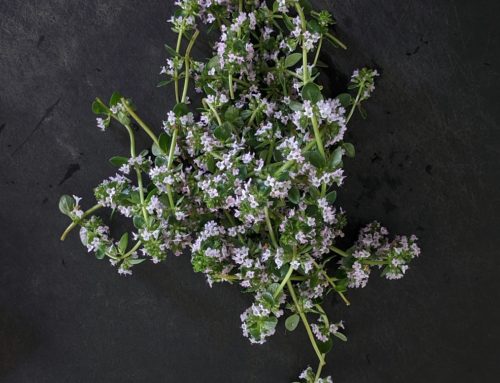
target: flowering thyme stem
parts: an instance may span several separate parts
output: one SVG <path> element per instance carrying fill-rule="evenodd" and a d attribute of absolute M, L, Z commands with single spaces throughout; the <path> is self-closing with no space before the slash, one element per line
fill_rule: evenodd
<path fill-rule="evenodd" d="M 326 33 L 326 36 L 332 41 L 339 46 L 345 50 L 347 49 L 347 46 L 343 43 L 340 40 L 330 33 Z"/>
<path fill-rule="evenodd" d="M 320 131 L 318 122 L 316 117 L 313 113 L 311 120 L 313 127 L 314 134 L 318 149 L 323 159 L 326 159 L 326 157 Z"/>
<path fill-rule="evenodd" d="M 142 243 L 143 242 L 139 241 L 134 245 L 135 246 L 128 251 L 128 252 L 124 254 L 123 258 L 126 258 L 133 254 L 136 250 L 138 250 Z"/>
<path fill-rule="evenodd" d="M 132 109 L 128 104 L 126 99 L 122 98 L 121 101 L 123 105 L 126 109 L 129 114 L 140 126 L 148 135 L 153 141 L 157 146 L 159 146 L 159 142 L 157 137 L 156 136 L 152 131 L 139 117 Z"/>
<path fill-rule="evenodd" d="M 283 280 L 273 295 L 274 298 L 276 299 L 279 295 L 283 289 L 286 284 L 290 279 L 294 270 L 293 269 L 291 266 L 292 265 L 289 265 L 289 269 Z"/>
<path fill-rule="evenodd" d="M 173 133 L 169 150 L 167 166 L 167 170 L 168 172 L 171 168 L 173 163 L 176 145 L 178 134 L 178 127 L 176 126 L 173 131 Z M 175 204 L 170 184 L 168 184 L 167 187 L 167 193 L 169 201 L 170 207 L 175 210 Z"/>
<path fill-rule="evenodd" d="M 352 106 L 348 116 L 346 120 L 346 124 L 349 122 L 352 117 L 356 107 L 359 105 L 359 100 L 361 96 L 361 94 L 364 90 L 364 82 L 361 82 L 359 86 L 359 89 L 355 100 Z"/>
<path fill-rule="evenodd" d="M 322 363 L 321 360 L 318 365 L 317 371 L 316 373 L 314 382 L 317 382 L 320 378 L 323 367 L 326 363 Z M 322 354 L 324 358 L 325 355 L 326 354 Z"/>
<path fill-rule="evenodd" d="M 338 291 L 337 290 L 336 284 L 334 282 L 329 276 L 325 270 L 314 261 L 313 262 L 313 263 L 318 270 L 324 275 L 328 282 L 332 287 L 338 294 L 340 296 L 347 306 L 350 306 L 350 303 L 343 293 Z"/>
<path fill-rule="evenodd" d="M 372 266 L 381 265 L 387 265 L 388 263 L 388 261 L 376 260 L 362 260 L 361 263 L 367 265 L 374 265 Z"/>
<path fill-rule="evenodd" d="M 98 204 L 97 204 L 92 207 L 83 213 L 82 217 L 78 220 L 77 221 L 73 221 L 66 229 L 63 233 L 60 238 L 61 241 L 64 241 L 69 233 L 81 222 L 81 220 L 103 207 L 102 205 Z"/>
<path fill-rule="evenodd" d="M 304 33 L 306 32 L 307 28 L 307 24 L 303 10 L 298 1 L 295 5 L 295 7 L 299 16 L 301 21 L 302 35 L 302 40 L 303 70 L 303 85 L 307 84 L 308 80 L 309 82 L 308 65 L 307 48 L 305 44 L 304 37 Z"/>
<path fill-rule="evenodd" d="M 311 329 L 307 319 L 304 312 L 300 306 L 294 289 L 292 284 L 289 279 L 287 282 L 287 287 L 290 292 L 293 302 L 305 328 L 308 335 L 313 348 L 316 353 L 318 357 L 320 366 L 323 366 L 325 363 L 324 356 L 319 349 Z"/>
<path fill-rule="evenodd" d="M 189 83 L 190 75 L 189 77 L 190 65 L 190 54 L 196 40 L 199 35 L 199 30 L 195 30 L 194 34 L 193 35 L 190 40 L 190 41 L 186 50 L 184 61 L 185 61 L 185 70 L 184 87 L 181 102 L 185 103 L 187 96 L 188 87 Z"/>
<path fill-rule="evenodd" d="M 339 255 L 341 255 L 343 257 L 349 257 L 350 255 L 346 252 L 334 246 L 330 246 L 330 249 Z"/>
<path fill-rule="evenodd" d="M 228 79 L 229 87 L 230 97 L 233 101 L 235 97 L 234 95 L 233 82 L 233 77 L 232 73 L 229 73 Z"/>
<path fill-rule="evenodd" d="M 205 99 L 204 102 L 214 114 L 216 119 L 219 125 L 220 126 L 224 125 L 223 124 L 221 119 L 218 113 L 214 107 Z"/>
<path fill-rule="evenodd" d="M 275 235 L 270 218 L 269 213 L 268 207 L 266 206 L 264 210 L 265 212 L 265 218 L 267 226 L 271 240 L 276 249 L 277 248 L 279 247 Z"/>
<path fill-rule="evenodd" d="M 318 45 L 318 46 L 315 57 L 313 64 L 313 66 L 316 66 L 318 61 L 322 46 L 323 40 L 323 35 L 321 35 Z"/>
<path fill-rule="evenodd" d="M 258 112 L 262 110 L 265 106 L 265 105 L 266 104 L 262 103 L 253 111 L 248 123 L 248 126 L 251 126 L 255 119 Z"/>
<path fill-rule="evenodd" d="M 291 167 L 295 162 L 295 160 L 288 160 L 278 169 L 274 175 L 274 178 L 276 178 L 284 171 Z M 303 151 L 303 154 L 307 153 L 310 149 L 316 145 L 316 141 L 310 141 L 305 147 Z"/>
<path fill-rule="evenodd" d="M 326 313 L 319 303 L 315 305 L 315 306 L 322 316 L 325 324 L 328 329 L 330 326 L 328 317 L 326 314 Z M 324 364 L 323 364 L 320 362 L 316 373 L 314 382 L 316 382 L 319 380 Z M 323 357 L 325 357 L 325 354 L 323 354 Z"/>
<path fill-rule="evenodd" d="M 175 92 L 176 102 L 179 103 L 179 81 L 177 64 L 178 63 L 174 62 L 174 80 Z M 179 54 L 183 35 L 183 31 L 182 28 L 179 32 L 177 40 L 176 49 L 176 56 L 177 54 L 176 61 L 178 58 Z"/>
<path fill-rule="evenodd" d="M 140 195 L 141 208 L 146 225 L 148 222 L 148 217 L 145 205 L 144 190 L 143 185 L 142 174 L 140 168 L 135 164 L 134 168 L 136 172 L 138 185 L 139 197 Z M 129 134 L 130 140 L 130 147 L 131 157 L 134 158 L 136 157 L 135 139 L 134 134 L 132 129 L 129 125 L 125 125 L 126 128 Z"/>

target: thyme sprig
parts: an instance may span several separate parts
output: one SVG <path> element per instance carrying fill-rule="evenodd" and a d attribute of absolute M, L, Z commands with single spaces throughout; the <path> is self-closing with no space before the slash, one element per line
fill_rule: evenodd
<path fill-rule="evenodd" d="M 177 36 L 175 48 L 165 47 L 170 56 L 160 72 L 166 77 L 158 86 L 174 83 L 175 107 L 167 113 L 159 135 L 140 118 L 132 101 L 115 92 L 107 103 L 97 98 L 92 107 L 99 127 L 105 131 L 113 121 L 123 126 L 130 137 L 130 155 L 113 157 L 109 160 L 119 171 L 93 190 L 98 203 L 86 211 L 82 210 L 79 197 L 62 196 L 59 209 L 72 220 L 60 239 L 79 226 L 82 243 L 100 259 L 107 258 L 120 274 L 131 274 L 134 266 L 148 259 L 156 263 L 164 260 L 168 253 L 180 254 L 189 250 L 194 271 L 204 273 L 209 284 L 221 282 L 238 283 L 244 291 L 253 295 L 255 301 L 241 316 L 243 334 L 253 343 L 262 344 L 275 332 L 279 319 L 286 315 L 285 328 L 291 332 L 302 322 L 318 360 L 317 371 L 307 368 L 298 378 L 307 383 L 331 382 L 331 377 L 321 378 L 327 355 L 336 340 L 346 341 L 343 321 L 332 322 L 324 308 L 325 296 L 335 292 L 346 305 L 351 304 L 346 296 L 348 289 L 365 287 L 372 270 L 376 267 L 388 279 L 400 279 L 407 271 L 409 262 L 420 254 L 415 236 L 389 238 L 388 230 L 375 221 L 362 229 L 356 242 L 346 250 L 338 248 L 346 222 L 346 215 L 336 202 L 337 193 L 344 180 L 344 161 L 355 156 L 354 145 L 345 140 L 347 125 L 358 110 L 365 117 L 363 104 L 372 94 L 377 71 L 365 68 L 354 71 L 348 88 L 343 91 L 328 89 L 336 97 L 327 98 L 320 80 L 321 67 L 320 54 L 327 41 L 344 50 L 346 46 L 332 33 L 333 17 L 328 11 L 314 11 L 307 1 L 279 0 L 272 3 L 256 0 L 222 0 L 210 1 L 179 0 L 178 9 L 170 21 Z M 132 219 L 135 229 L 115 241 L 110 235 L 110 229 L 96 213 L 106 208 Z M 193 48 L 206 31 L 215 39 L 214 56 L 202 61 L 193 58 Z M 151 148 L 137 154 L 134 125 L 138 126 L 151 140 Z M 192 88 L 201 95 L 199 105 L 192 105 L 188 95 Z"/>

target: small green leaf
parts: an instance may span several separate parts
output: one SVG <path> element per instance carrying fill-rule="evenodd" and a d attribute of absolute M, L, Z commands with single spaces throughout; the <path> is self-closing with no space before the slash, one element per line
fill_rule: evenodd
<path fill-rule="evenodd" d="M 168 45 L 166 44 L 164 44 L 166 51 L 173 57 L 179 56 L 178 55 L 178 54 L 175 49 L 174 49 Z"/>
<path fill-rule="evenodd" d="M 162 87 L 167 85 L 173 81 L 171 80 L 163 80 L 165 81 L 161 81 L 155 86 L 158 87 Z"/>
<path fill-rule="evenodd" d="M 317 342 L 318 348 L 321 352 L 321 353 L 325 354 L 329 352 L 332 348 L 333 346 L 333 342 L 331 338 L 330 338 L 325 342 Z"/>
<path fill-rule="evenodd" d="M 322 28 L 316 19 L 312 19 L 307 22 L 307 30 L 311 32 L 320 34 L 323 32 Z"/>
<path fill-rule="evenodd" d="M 253 112 L 250 110 L 246 109 L 241 112 L 241 118 L 245 120 L 249 119 L 251 116 Z"/>
<path fill-rule="evenodd" d="M 99 247 L 96 252 L 95 255 L 96 258 L 100 260 L 104 258 L 106 255 L 106 248 L 104 247 Z"/>
<path fill-rule="evenodd" d="M 119 103 L 123 97 L 120 93 L 116 92 L 114 92 L 111 97 L 109 103 L 110 106 L 113 106 Z"/>
<path fill-rule="evenodd" d="M 212 68 L 218 69 L 220 65 L 219 60 L 220 60 L 218 56 L 214 56 L 208 61 L 207 66 L 206 65 L 207 70 L 214 69 Z"/>
<path fill-rule="evenodd" d="M 120 239 L 119 241 L 118 248 L 121 254 L 124 254 L 126 250 L 127 249 L 129 236 L 128 233 L 124 233 Z"/>
<path fill-rule="evenodd" d="M 131 265 L 136 265 L 141 263 L 147 260 L 145 258 L 137 259 L 133 258 L 126 261 Z"/>
<path fill-rule="evenodd" d="M 291 31 L 293 31 L 295 27 L 291 19 L 287 14 L 283 14 L 283 21 L 286 27 Z"/>
<path fill-rule="evenodd" d="M 272 283 L 267 289 L 267 290 L 270 294 L 274 295 L 278 288 L 279 288 L 279 284 L 277 283 Z"/>
<path fill-rule="evenodd" d="M 136 228 L 139 229 L 143 228 L 145 226 L 145 222 L 143 217 L 139 215 L 133 217 L 133 223 Z"/>
<path fill-rule="evenodd" d="M 216 171 L 216 165 L 214 157 L 210 156 L 209 156 L 206 164 L 208 169 L 211 173 L 215 173 Z"/>
<path fill-rule="evenodd" d="M 343 334 L 339 332 L 335 332 L 337 333 L 332 334 L 341 340 L 345 342 L 347 342 L 347 337 Z"/>
<path fill-rule="evenodd" d="M 288 195 L 288 199 L 294 204 L 298 204 L 300 201 L 300 192 L 297 188 L 293 187 L 289 192 Z"/>
<path fill-rule="evenodd" d="M 296 111 L 302 111 L 303 109 L 303 104 L 299 102 L 292 100 L 291 100 L 288 105 L 289 106 L 291 110 Z"/>
<path fill-rule="evenodd" d="M 275 304 L 275 300 L 272 294 L 266 291 L 267 292 L 263 292 L 262 295 L 263 300 L 267 303 L 269 307 L 273 307 Z"/>
<path fill-rule="evenodd" d="M 288 68 L 292 67 L 298 63 L 302 58 L 302 54 L 300 53 L 293 53 L 291 54 L 285 58 L 285 67 Z"/>
<path fill-rule="evenodd" d="M 128 163 L 128 158 L 120 156 L 115 156 L 111 158 L 110 157 L 109 161 L 111 164 L 117 167 L 120 167 Z"/>
<path fill-rule="evenodd" d="M 229 106 L 231 107 L 228 107 L 224 114 L 224 118 L 226 121 L 234 123 L 240 117 L 240 113 L 239 109 L 233 106 Z"/>
<path fill-rule="evenodd" d="M 189 107 L 184 103 L 179 103 L 174 106 L 173 111 L 176 116 L 177 117 L 181 117 L 188 114 L 189 112 Z"/>
<path fill-rule="evenodd" d="M 68 195 L 64 195 L 60 197 L 59 204 L 59 210 L 64 214 L 70 216 L 71 213 L 74 208 L 76 203 L 73 197 L 72 197 Z"/>
<path fill-rule="evenodd" d="M 337 196 L 337 192 L 335 191 L 333 191 L 328 194 L 327 193 L 326 199 L 328 203 L 333 204 L 336 200 Z"/>
<path fill-rule="evenodd" d="M 338 292 L 345 292 L 347 291 L 348 281 L 347 279 L 341 279 L 335 283 L 335 290 Z M 344 257 L 343 259 L 345 259 Z"/>
<path fill-rule="evenodd" d="M 326 162 L 323 156 L 317 151 L 311 151 L 310 153 L 309 151 L 308 157 L 309 161 L 316 167 L 319 168 L 323 168 L 326 164 Z"/>
<path fill-rule="evenodd" d="M 162 151 L 166 154 L 168 154 L 170 149 L 171 139 L 171 138 L 168 134 L 164 133 L 161 133 L 159 137 L 159 146 Z"/>
<path fill-rule="evenodd" d="M 307 84 L 302 88 L 302 97 L 304 100 L 308 100 L 312 102 L 312 103 L 316 103 L 321 100 L 323 99 L 319 86 L 314 83 L 311 82 Z"/>
<path fill-rule="evenodd" d="M 165 154 L 156 143 L 153 143 L 151 148 L 152 154 L 156 157 L 157 157 L 161 156 Z"/>
<path fill-rule="evenodd" d="M 285 322 L 285 326 L 288 331 L 294 331 L 297 327 L 300 321 L 300 316 L 297 314 L 293 314 L 287 318 Z"/>
<path fill-rule="evenodd" d="M 222 141 L 224 141 L 231 137 L 231 129 L 229 124 L 227 123 L 223 123 L 223 125 L 217 127 L 214 131 L 214 136 L 218 139 Z"/>
<path fill-rule="evenodd" d="M 336 168 L 342 163 L 342 159 L 344 151 L 343 151 L 342 147 L 337 147 L 333 152 L 330 159 L 330 165 L 332 168 Z"/>
<path fill-rule="evenodd" d="M 337 96 L 337 98 L 343 107 L 346 108 L 352 104 L 352 96 L 348 93 L 342 93 Z"/>
<path fill-rule="evenodd" d="M 345 143 L 342 145 L 346 152 L 347 156 L 352 158 L 355 157 L 355 149 L 353 145 L 354 144 L 349 143 Z"/>
<path fill-rule="evenodd" d="M 108 114 L 108 109 L 99 102 L 100 101 L 95 100 L 92 104 L 92 110 L 94 114 L 98 114 L 99 115 L 104 114 Z"/>
<path fill-rule="evenodd" d="M 320 198 L 320 194 L 317 188 L 316 188 L 312 186 L 308 189 L 309 193 L 313 199 L 317 199 Z"/>

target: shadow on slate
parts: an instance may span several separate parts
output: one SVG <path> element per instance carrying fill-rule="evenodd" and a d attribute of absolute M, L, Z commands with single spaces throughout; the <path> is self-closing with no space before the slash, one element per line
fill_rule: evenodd
<path fill-rule="evenodd" d="M 317 363 L 302 329 L 288 336 L 282 326 L 272 340 L 262 347 L 250 346 L 240 333 L 238 316 L 251 301 L 234 287 L 218 286 L 209 290 L 201 275 L 192 274 L 188 256 L 169 259 L 164 265 L 139 267 L 132 278 L 120 278 L 112 267 L 87 255 L 75 234 L 63 244 L 57 240 L 67 221 L 57 210 L 57 200 L 62 193 L 82 195 L 87 207 L 92 204 L 91 188 L 113 172 L 107 158 L 128 153 L 127 135 L 118 128 L 103 134 L 96 129 L 90 105 L 95 96 L 107 98 L 115 89 L 134 99 L 143 118 L 157 129 L 173 101 L 170 90 L 156 88 L 159 68 L 166 56 L 162 45 L 173 38 L 166 21 L 172 12 L 172 2 L 154 0 L 144 4 L 129 0 L 57 1 L 14 0 L 0 3 L 0 258 L 0 381 L 8 383 L 111 382 L 291 382 L 308 363 Z M 338 198 L 351 217 L 347 235 L 352 237 L 359 225 L 379 218 L 393 233 L 418 233 L 424 255 L 414 263 L 406 278 L 397 283 L 373 278 L 366 289 L 350 293 L 351 309 L 332 301 L 333 319 L 346 321 L 349 343 L 335 346 L 326 369 L 340 383 L 493 382 L 500 373 L 497 352 L 500 336 L 499 290 L 497 281 L 500 174 L 498 164 L 500 142 L 498 96 L 500 57 L 499 2 L 491 0 L 475 3 L 463 0 L 405 2 L 393 0 L 339 1 L 314 1 L 316 6 L 335 10 L 337 34 L 350 46 L 347 52 L 331 49 L 323 60 L 339 70 L 338 77 L 325 79 L 335 95 L 355 67 L 375 66 L 383 71 L 374 97 L 367 105 L 369 120 L 354 119 L 348 138 L 356 144 L 358 158 L 347 163 L 347 181 Z M 194 51 L 200 58 L 207 55 L 208 43 Z M 147 146 L 145 137 L 138 144 Z"/>

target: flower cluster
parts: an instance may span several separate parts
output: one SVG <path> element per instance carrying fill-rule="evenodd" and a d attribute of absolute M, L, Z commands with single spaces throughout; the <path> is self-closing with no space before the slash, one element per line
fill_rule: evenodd
<path fill-rule="evenodd" d="M 104 130 L 113 120 L 124 126 L 130 138 L 130 155 L 112 157 L 110 162 L 118 168 L 117 173 L 94 188 L 97 205 L 86 211 L 81 210 L 79 197 L 61 197 L 60 208 L 72 221 L 62 238 L 79 224 L 82 243 L 100 259 L 107 257 L 121 275 L 129 275 L 133 266 L 148 259 L 154 263 L 164 260 L 170 252 L 179 255 L 188 249 L 194 271 L 204 274 L 209 284 L 222 282 L 237 283 L 246 292 L 253 295 L 253 303 L 241 315 L 243 335 L 253 343 L 262 344 L 275 332 L 279 319 L 284 317 L 287 330 L 292 331 L 302 322 L 320 362 L 317 373 L 308 368 L 299 377 L 306 382 L 331 382 L 331 378 L 320 378 L 326 355 L 335 340 L 346 340 L 343 321 L 331 322 L 323 307 L 326 294 L 335 293 L 347 304 L 346 290 L 366 286 L 372 267 L 379 267 L 387 279 L 400 279 L 408 269 L 408 263 L 420 253 L 415 237 L 396 236 L 391 242 L 386 229 L 375 222 L 362 229 L 357 242 L 347 252 L 337 248 L 347 222 L 346 213 L 336 202 L 337 192 L 345 180 L 344 160 L 355 156 L 354 146 L 345 140 L 348 124 L 357 109 L 364 116 L 362 105 L 372 94 L 377 71 L 364 68 L 354 72 L 346 91 L 325 99 L 318 78 L 322 67 L 318 59 L 323 43 L 329 41 L 337 47 L 345 47 L 329 30 L 334 21 L 331 13 L 312 11 L 296 0 L 278 0 L 270 7 L 266 1 L 204 0 L 177 0 L 178 10 L 169 21 L 178 36 L 175 48 L 166 47 L 170 57 L 160 71 L 165 78 L 159 85 L 174 84 L 176 106 L 166 113 L 160 135 L 155 134 L 136 113 L 134 103 L 115 92 L 108 103 L 97 98 L 92 109 L 98 116 L 98 127 Z M 135 243 L 130 245 L 128 232 L 115 242 L 103 220 L 93 213 L 106 207 L 132 220 L 134 227 L 130 237 Z M 212 58 L 197 62 L 190 53 L 202 29 L 212 30 L 215 42 Z M 153 141 L 151 149 L 136 153 L 135 126 L 144 131 Z M 200 94 L 200 105 L 192 106 L 188 95 L 191 89 Z"/>

